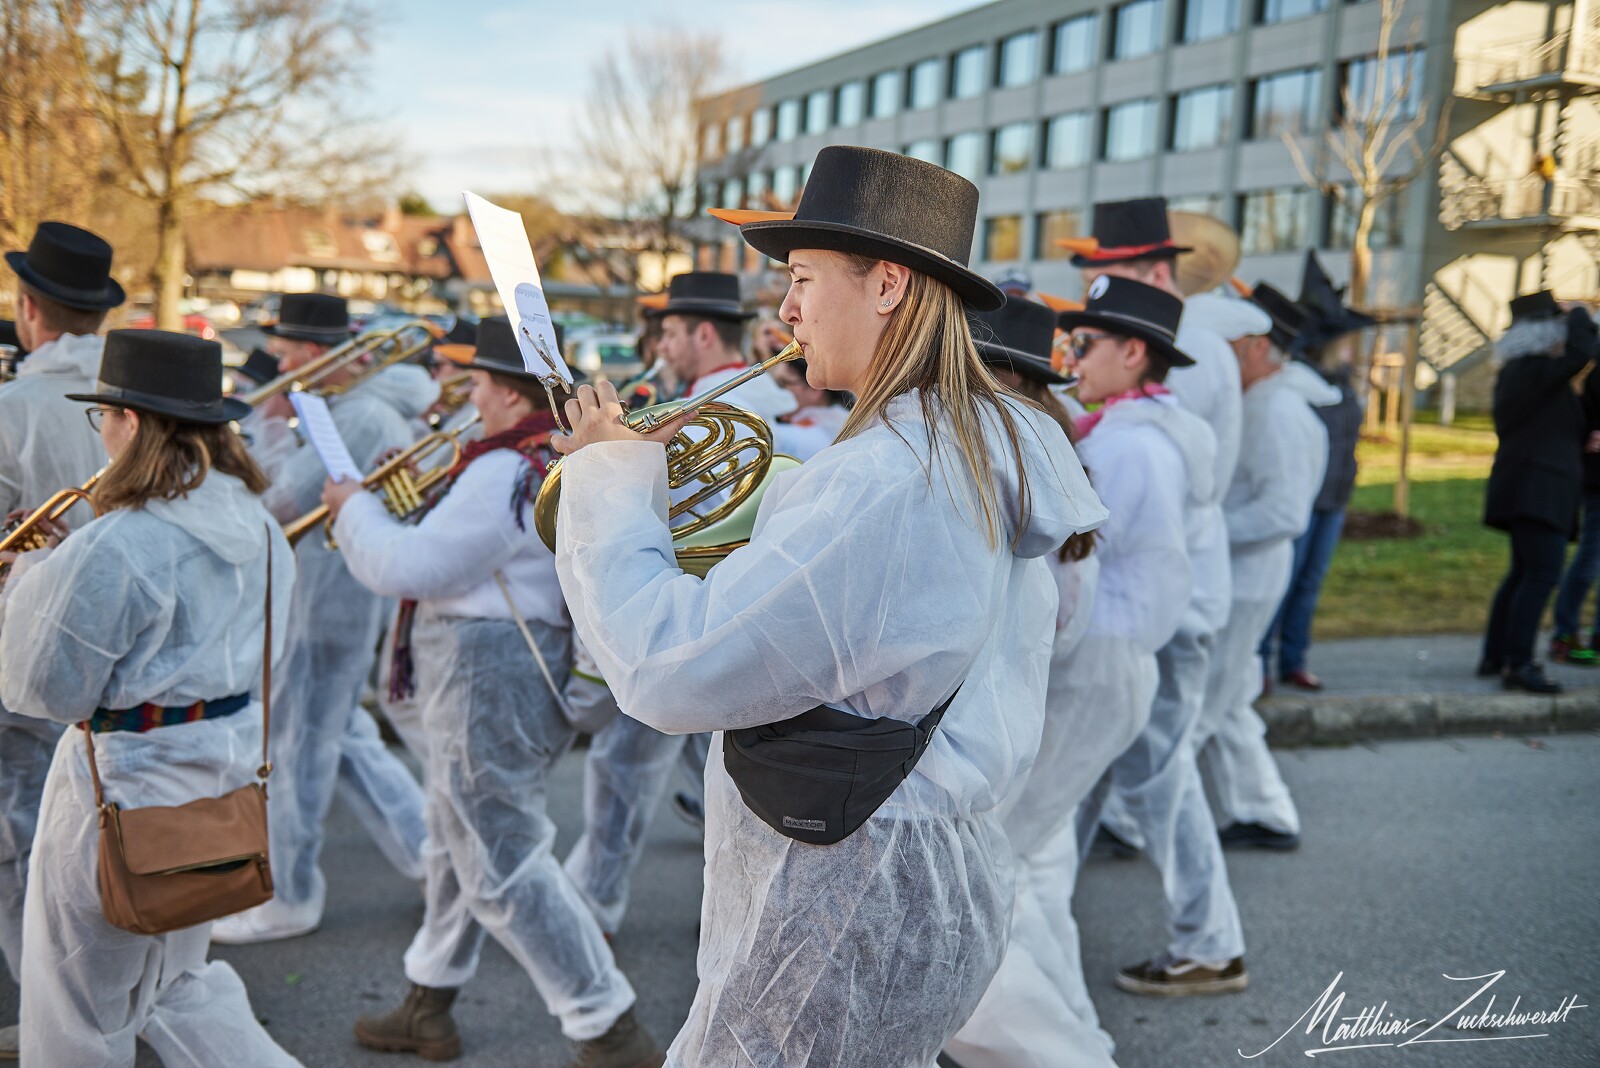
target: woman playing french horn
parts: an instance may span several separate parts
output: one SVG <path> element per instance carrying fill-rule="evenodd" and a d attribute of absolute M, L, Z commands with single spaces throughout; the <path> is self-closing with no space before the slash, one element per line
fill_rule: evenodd
<path fill-rule="evenodd" d="M 1025 771 L 1039 742 L 1057 597 L 1042 556 L 1106 517 L 1062 433 L 1040 412 L 1001 387 L 977 357 L 965 313 L 999 305 L 999 292 L 964 266 L 976 219 L 977 189 L 942 168 L 877 150 L 836 146 L 822 150 L 795 216 L 724 212 L 758 251 L 787 262 L 792 284 L 779 312 L 803 348 L 812 386 L 852 391 L 859 400 L 836 443 L 767 489 L 752 538 L 702 579 L 677 571 L 665 522 L 664 444 L 677 422 L 645 438 L 626 427 L 614 390 L 583 386 L 566 408 L 574 432 L 552 442 L 565 455 L 557 566 L 576 625 L 629 714 L 667 732 L 766 730 L 782 734 L 789 719 L 822 713 L 881 730 L 936 724 L 909 773 L 856 829 L 808 844 L 810 820 L 786 832 L 751 808 L 728 773 L 727 738 L 714 746 L 707 771 L 706 890 L 698 965 L 701 985 L 668 1064 L 926 1066 L 982 995 L 1000 959 L 1011 900 L 1009 854 L 992 811 Z"/>

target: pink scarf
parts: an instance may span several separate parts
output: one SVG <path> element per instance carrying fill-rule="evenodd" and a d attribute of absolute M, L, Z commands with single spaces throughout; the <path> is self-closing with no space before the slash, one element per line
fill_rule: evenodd
<path fill-rule="evenodd" d="M 1147 383 L 1142 386 L 1134 388 L 1107 398 L 1098 409 L 1079 418 L 1075 424 L 1079 439 L 1090 434 L 1110 408 L 1120 403 L 1145 397 L 1155 397 L 1169 394 L 1170 390 L 1160 383 Z"/>

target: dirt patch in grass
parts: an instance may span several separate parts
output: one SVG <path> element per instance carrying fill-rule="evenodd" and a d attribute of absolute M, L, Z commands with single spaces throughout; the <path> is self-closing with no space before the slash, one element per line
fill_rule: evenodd
<path fill-rule="evenodd" d="M 1425 526 L 1415 518 L 1400 516 L 1392 512 L 1349 512 L 1346 516 L 1342 538 L 1353 541 L 1366 541 L 1386 539 L 1407 539 L 1423 536 L 1426 532 Z"/>

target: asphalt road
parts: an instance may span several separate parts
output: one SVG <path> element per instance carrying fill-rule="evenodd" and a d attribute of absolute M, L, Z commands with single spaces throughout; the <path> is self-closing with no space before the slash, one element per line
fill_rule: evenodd
<path fill-rule="evenodd" d="M 1400 1017 L 1448 1021 L 1427 1038 L 1492 1040 L 1342 1050 L 1318 1055 L 1313 1063 L 1481 1068 L 1600 1065 L 1600 855 L 1600 735 L 1586 733 L 1524 738 L 1441 739 L 1279 753 L 1306 822 L 1303 848 L 1295 854 L 1230 854 L 1230 867 L 1245 922 L 1252 984 L 1242 995 L 1174 1001 L 1143 999 L 1112 988 L 1116 967 L 1154 954 L 1164 941 L 1157 874 L 1143 861 L 1094 861 L 1084 872 L 1077 899 L 1090 986 L 1124 1068 L 1305 1064 L 1304 1053 L 1318 1047 L 1396 1041 L 1379 1037 L 1332 1043 L 1293 1025 L 1338 977 L 1341 1018 L 1383 1005 L 1379 1018 Z M 394 874 L 347 814 L 335 807 L 326 855 L 330 905 L 322 930 L 307 938 L 265 946 L 214 948 L 238 967 L 269 1030 L 308 1066 L 393 1066 L 409 1060 L 360 1051 L 349 1034 L 353 1017 L 393 1004 L 405 987 L 399 960 L 420 914 L 419 890 Z M 638 990 L 640 1016 L 665 1043 L 692 999 L 700 871 L 699 836 L 664 808 L 653 829 L 632 909 L 617 942 L 618 959 Z M 528 982 L 503 952 L 492 945 L 456 1010 L 467 1048 L 462 1067 L 566 1065 L 565 1043 Z M 1495 1012 L 1556 1009 L 1576 995 L 1564 1023 L 1457 1031 L 1455 1020 L 1483 1009 L 1492 993 Z M 563 851 L 575 836 L 581 762 L 573 756 L 562 765 L 553 792 Z M 1460 1012 L 1448 1012 L 1482 984 L 1445 980 L 1503 971 L 1503 979 Z M 15 987 L 0 985 L 0 1013 L 15 1012 Z M 157 1063 L 145 1050 L 140 1065 Z"/>

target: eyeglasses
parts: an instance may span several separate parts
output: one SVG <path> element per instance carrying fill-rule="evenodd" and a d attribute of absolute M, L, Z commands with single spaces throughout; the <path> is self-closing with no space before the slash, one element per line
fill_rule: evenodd
<path fill-rule="evenodd" d="M 120 413 L 124 410 L 118 407 L 95 406 L 85 409 L 85 416 L 91 426 L 96 432 L 100 431 L 106 413 L 116 412 Z"/>
<path fill-rule="evenodd" d="M 1106 334 L 1077 332 L 1071 335 L 1068 345 L 1073 357 L 1077 360 L 1083 360 L 1094 344 L 1100 341 L 1113 340 L 1113 336 Z"/>

